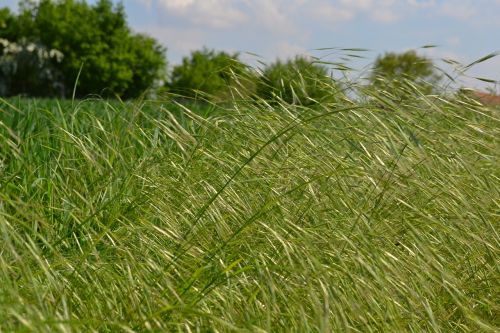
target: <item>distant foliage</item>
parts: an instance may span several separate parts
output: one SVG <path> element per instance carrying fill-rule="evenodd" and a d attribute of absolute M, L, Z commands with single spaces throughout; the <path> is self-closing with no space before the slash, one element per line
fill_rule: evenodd
<path fill-rule="evenodd" d="M 19 35 L 19 30 L 18 22 L 15 15 L 7 8 L 0 8 L 0 38 L 8 40 L 17 40 Z"/>
<path fill-rule="evenodd" d="M 430 93 L 434 91 L 438 85 L 440 78 L 431 59 L 418 55 L 415 51 L 411 50 L 400 54 L 396 53 L 387 53 L 377 58 L 373 67 L 373 72 L 370 81 L 374 85 L 387 90 L 399 96 L 406 94 L 411 93 L 411 89 L 407 86 L 409 82 L 424 93 Z"/>
<path fill-rule="evenodd" d="M 132 33 L 127 24 L 124 8 L 121 3 L 115 5 L 109 0 L 100 0 L 91 5 L 82 0 L 67 0 L 53 1 L 49 0 L 33 1 L 20 1 L 20 11 L 15 20 L 12 20 L 12 14 L 4 10 L 0 14 L 0 23 L 7 26 L 4 38 L 10 37 L 14 42 L 22 38 L 45 45 L 47 48 L 60 50 L 65 56 L 59 67 L 64 74 L 63 79 L 66 96 L 70 96 L 79 72 L 81 68 L 77 89 L 77 96 L 84 96 L 91 94 L 118 96 L 125 98 L 137 97 L 150 87 L 160 82 L 163 78 L 166 65 L 165 50 L 151 37 Z"/>
<path fill-rule="evenodd" d="M 313 105 L 319 102 L 323 102 L 335 100 L 339 94 L 338 86 L 330 76 L 326 67 L 316 64 L 312 61 L 304 57 L 296 57 L 295 59 L 284 62 L 279 60 L 265 68 L 262 75 L 258 79 L 256 87 L 256 93 L 259 97 L 270 101 L 279 99 L 291 104 Z"/>
<path fill-rule="evenodd" d="M 247 73 L 247 66 L 240 62 L 238 54 L 230 54 L 223 52 L 217 52 L 207 49 L 191 52 L 190 57 L 184 57 L 182 63 L 173 69 L 170 82 L 168 86 L 171 92 L 186 97 L 192 98 L 201 97 L 208 100 L 217 101 L 227 99 L 231 93 L 231 88 L 237 88 L 248 89 L 245 85 L 237 87 L 237 81 L 244 78 Z"/>
<path fill-rule="evenodd" d="M 53 49 L 49 49 L 40 44 L 30 43 L 25 40 L 16 43 L 0 38 L 0 95 L 4 96 L 19 95 L 46 96 L 62 96 L 64 93 L 64 89 L 62 72 L 58 69 L 58 65 L 63 61 L 63 55 L 60 51 Z"/>

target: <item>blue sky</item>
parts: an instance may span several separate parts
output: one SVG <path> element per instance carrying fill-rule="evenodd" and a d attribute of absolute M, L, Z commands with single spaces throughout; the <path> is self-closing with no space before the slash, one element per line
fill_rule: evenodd
<path fill-rule="evenodd" d="M 371 50 L 363 54 L 368 58 L 352 65 L 360 67 L 373 61 L 377 55 L 387 51 L 400 52 L 432 43 L 439 47 L 419 51 L 438 62 L 442 58 L 450 58 L 464 63 L 468 63 L 492 52 L 500 51 L 500 0 L 302 0 L 124 0 L 130 26 L 136 31 L 148 33 L 159 40 L 168 49 L 167 54 L 170 64 L 176 64 L 191 51 L 205 47 L 233 52 L 239 51 L 243 60 L 254 64 L 256 58 L 244 53 L 249 52 L 260 55 L 267 62 L 273 61 L 276 57 L 285 58 L 300 54 L 306 54 L 323 57 L 332 52 L 316 50 L 320 48 L 336 47 L 347 48 L 366 48 Z M 500 80 L 500 56 L 474 67 L 467 75 Z M 484 87 L 480 82 L 470 79 L 463 79 L 466 85 Z M 17 0 L 2 0 L 15 9 Z M 331 61 L 339 60 L 339 53 L 326 57 Z"/>

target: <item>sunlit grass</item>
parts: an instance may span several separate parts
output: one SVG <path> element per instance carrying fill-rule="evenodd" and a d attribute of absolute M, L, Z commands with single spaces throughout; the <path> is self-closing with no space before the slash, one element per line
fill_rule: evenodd
<path fill-rule="evenodd" d="M 358 94 L 363 103 L 345 99 L 312 108 L 261 101 L 238 101 L 231 105 L 202 112 L 168 102 L 111 103 L 104 101 L 61 102 L 34 100 L 0 101 L 0 332 L 114 332 L 175 331 L 360 332 L 477 331 L 494 332 L 499 328 L 498 269 L 499 171 L 500 131 L 498 110 L 484 107 L 467 98 L 443 99 L 414 92 L 412 97 L 398 103 L 388 93 L 364 87 Z"/>

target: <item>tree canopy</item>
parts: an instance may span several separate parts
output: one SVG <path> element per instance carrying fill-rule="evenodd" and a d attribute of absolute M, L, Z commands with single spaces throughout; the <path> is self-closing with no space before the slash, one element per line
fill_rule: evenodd
<path fill-rule="evenodd" d="M 15 42 L 25 40 L 42 45 L 48 49 L 56 49 L 65 56 L 59 67 L 63 74 L 64 96 L 70 96 L 78 75 L 77 97 L 90 94 L 109 95 L 117 95 L 125 98 L 136 97 L 163 77 L 166 65 L 165 50 L 156 40 L 145 35 L 133 33 L 127 24 L 125 12 L 122 3 L 115 5 L 109 0 L 98 0 L 93 6 L 82 0 L 61 0 L 57 1 L 45 0 L 36 1 L 24 0 L 20 2 L 20 9 L 17 17 L 4 8 L 0 12 L 0 37 Z M 31 90 L 24 93 L 32 94 Z"/>
<path fill-rule="evenodd" d="M 205 49 L 195 51 L 188 57 L 184 57 L 181 64 L 174 67 L 171 76 L 168 86 L 171 92 L 186 97 L 193 98 L 197 97 L 201 93 L 205 99 L 214 100 L 221 100 L 229 96 L 237 78 L 242 76 L 247 71 L 247 67 L 240 61 L 238 53 L 232 54 L 224 52 L 218 52 L 204 48 Z"/>
<path fill-rule="evenodd" d="M 295 104 L 310 105 L 322 101 L 335 99 L 338 94 L 338 86 L 329 75 L 327 68 L 312 61 L 304 57 L 297 57 L 284 62 L 279 60 L 265 67 L 262 74 L 259 78 L 256 85 L 256 94 L 263 99 L 270 100 L 280 99 L 291 104 Z"/>
<path fill-rule="evenodd" d="M 16 16 L 11 12 L 9 8 L 0 8 L 0 38 L 8 40 L 18 40 L 19 27 L 17 23 Z"/>
<path fill-rule="evenodd" d="M 414 84 L 423 92 L 431 92 L 440 78 L 434 67 L 433 62 L 429 59 L 423 56 L 418 55 L 415 51 L 411 50 L 403 53 L 394 53 L 390 52 L 378 57 L 375 62 L 373 67 L 373 71 L 370 79 L 371 83 L 378 86 L 382 86 L 393 91 L 405 92 L 405 89 L 402 89 L 405 84 L 405 80 Z"/>

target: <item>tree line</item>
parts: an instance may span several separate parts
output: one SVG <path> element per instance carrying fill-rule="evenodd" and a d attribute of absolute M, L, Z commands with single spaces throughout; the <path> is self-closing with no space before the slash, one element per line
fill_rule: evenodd
<path fill-rule="evenodd" d="M 267 100 L 280 99 L 289 103 L 311 104 L 334 98 L 333 90 L 340 90 L 339 84 L 333 79 L 327 67 L 309 58 L 298 57 L 284 61 L 280 60 L 265 66 L 259 74 L 240 61 L 239 55 L 205 49 L 194 51 L 167 74 L 166 49 L 152 37 L 132 31 L 127 22 L 123 3 L 113 4 L 112 0 L 99 0 L 93 5 L 81 0 L 21 0 L 19 4 L 19 11 L 15 14 L 7 8 L 0 9 L 0 96 L 23 95 L 43 97 L 83 97 L 95 94 L 102 96 L 117 96 L 121 98 L 136 98 L 149 89 L 163 89 L 174 95 L 190 98 L 201 98 L 219 101 L 236 94 L 242 97 L 258 96 Z M 430 60 L 409 51 L 402 54 L 388 53 L 376 59 L 369 83 L 376 85 L 400 84 L 401 78 L 410 80 L 428 90 L 438 78 Z"/>

